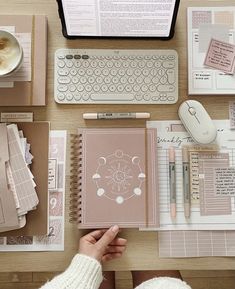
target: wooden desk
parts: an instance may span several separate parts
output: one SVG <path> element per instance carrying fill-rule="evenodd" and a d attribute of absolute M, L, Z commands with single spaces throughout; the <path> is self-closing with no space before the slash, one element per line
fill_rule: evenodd
<path fill-rule="evenodd" d="M 0 111 L 34 111 L 34 120 L 49 120 L 51 123 L 51 129 L 59 129 L 68 130 L 69 133 L 74 132 L 78 126 L 145 126 L 144 120 L 92 121 L 85 122 L 82 117 L 82 113 L 86 112 L 107 111 L 142 111 L 151 112 L 151 120 L 159 120 L 178 119 L 177 111 L 180 103 L 187 99 L 187 60 L 186 29 L 186 6 L 204 6 L 212 6 L 216 3 L 208 0 L 200 1 L 181 0 L 181 4 L 177 20 L 175 37 L 169 41 L 147 40 L 97 40 L 95 39 L 67 40 L 62 36 L 60 20 L 57 11 L 57 4 L 55 0 L 15 0 L 5 1 L 1 0 L 0 5 L 0 14 L 46 14 L 48 17 L 48 82 L 47 91 L 48 105 L 45 107 L 30 108 L 30 107 L 21 108 L 5 107 L 0 109 Z M 177 50 L 179 55 L 179 100 L 177 104 L 173 105 L 127 105 L 123 106 L 115 105 L 73 105 L 59 105 L 55 103 L 53 96 L 53 89 L 54 53 L 56 49 L 61 47 L 78 48 L 113 48 L 120 49 L 134 48 L 147 49 L 172 48 Z M 123 258 L 107 264 L 105 269 L 109 270 L 152 269 L 177 269 L 186 270 L 235 269 L 235 258 L 199 258 L 177 259 L 159 259 L 158 255 L 157 236 L 157 232 L 140 232 L 137 230 L 123 230 L 122 235 L 128 239 L 128 248 Z M 0 253 L 0 272 L 19 271 L 62 271 L 69 263 L 77 249 L 77 245 L 80 232 L 72 225 L 68 221 L 69 193 L 69 150 L 67 156 L 66 208 L 65 241 L 65 252 L 20 252 L 14 253 L 12 252 Z M 228 102 L 233 98 L 228 96 L 201 96 L 194 98 L 202 102 L 205 107 L 209 112 L 212 118 L 217 119 L 223 119 L 228 118 Z M 234 1 L 216 1 L 217 5 L 234 4 Z"/>

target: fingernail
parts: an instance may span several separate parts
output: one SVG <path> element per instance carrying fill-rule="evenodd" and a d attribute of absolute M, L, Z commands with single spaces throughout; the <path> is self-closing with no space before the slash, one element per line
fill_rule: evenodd
<path fill-rule="evenodd" d="M 111 227 L 111 231 L 115 233 L 117 233 L 119 231 L 119 227 L 116 225 L 115 225 Z"/>

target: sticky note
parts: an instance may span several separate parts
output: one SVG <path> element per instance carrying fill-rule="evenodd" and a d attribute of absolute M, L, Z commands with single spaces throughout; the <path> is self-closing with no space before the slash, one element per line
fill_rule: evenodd
<path fill-rule="evenodd" d="M 204 63 L 206 66 L 214 68 L 229 74 L 234 74 L 235 66 L 235 45 L 225 42 L 217 40 L 212 38 L 210 42 L 209 46 Z"/>

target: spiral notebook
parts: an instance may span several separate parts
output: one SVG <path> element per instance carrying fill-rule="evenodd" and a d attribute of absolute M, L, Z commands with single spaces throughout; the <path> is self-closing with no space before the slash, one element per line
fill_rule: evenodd
<path fill-rule="evenodd" d="M 77 222 L 78 228 L 105 228 L 117 223 L 121 227 L 141 228 L 146 227 L 159 226 L 158 193 L 157 183 L 156 148 L 156 129 L 134 128 L 86 128 L 82 129 L 78 129 L 78 134 L 72 137 L 72 159 L 71 192 L 72 204 L 70 209 L 71 221 Z"/>

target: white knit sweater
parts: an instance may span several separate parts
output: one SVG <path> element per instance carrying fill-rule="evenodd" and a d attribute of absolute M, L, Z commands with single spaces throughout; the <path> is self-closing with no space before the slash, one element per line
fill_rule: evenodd
<path fill-rule="evenodd" d="M 56 277 L 39 289 L 98 289 L 103 279 L 102 274 L 102 268 L 100 263 L 94 259 L 85 255 L 77 254 L 73 259 L 66 271 Z M 186 283 L 178 279 L 165 277 L 161 277 L 157 278 L 151 279 L 139 285 L 136 289 L 192 289 Z"/>

